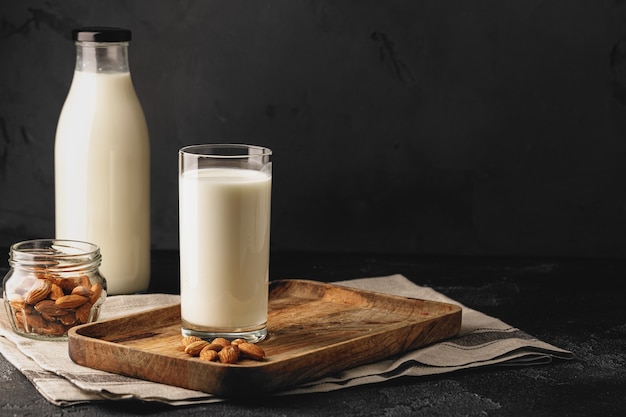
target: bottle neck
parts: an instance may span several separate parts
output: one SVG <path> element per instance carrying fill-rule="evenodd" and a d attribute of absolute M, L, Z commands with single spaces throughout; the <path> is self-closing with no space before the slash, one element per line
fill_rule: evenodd
<path fill-rule="evenodd" d="M 101 73 L 122 73 L 129 72 L 128 51 L 129 42 L 76 42 L 76 63 L 75 70 L 80 72 Z"/>

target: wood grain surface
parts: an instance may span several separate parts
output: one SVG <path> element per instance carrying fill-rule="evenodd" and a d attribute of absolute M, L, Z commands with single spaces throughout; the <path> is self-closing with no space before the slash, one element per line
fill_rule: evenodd
<path fill-rule="evenodd" d="M 234 364 L 224 364 L 204 361 L 187 355 L 179 348 L 181 340 L 180 305 L 174 305 L 124 317 L 73 327 L 68 334 L 69 355 L 76 363 L 96 369 L 228 397 L 265 393 L 291 387 L 340 371 L 379 360 L 454 336 L 461 328 L 461 308 L 457 305 L 388 295 L 307 280 L 271 281 L 268 318 L 268 338 L 259 344 L 267 354 L 263 361 L 244 359 Z"/>

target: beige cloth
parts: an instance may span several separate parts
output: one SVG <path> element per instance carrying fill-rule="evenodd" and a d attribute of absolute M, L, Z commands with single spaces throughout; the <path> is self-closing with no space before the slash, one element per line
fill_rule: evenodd
<path fill-rule="evenodd" d="M 497 319 L 463 306 L 461 333 L 452 339 L 375 363 L 358 367 L 275 394 L 282 395 L 301 393 L 326 392 L 364 384 L 376 383 L 403 376 L 422 376 L 446 373 L 458 370 L 491 365 L 525 365 L 550 363 L 554 358 L 572 359 L 572 353 L 541 341 Z M 91 401 L 128 399 L 132 398 L 178 405 L 215 402 L 222 399 L 209 394 L 131 378 L 87 368 L 73 363 L 68 355 L 67 342 L 38 341 L 18 336 L 12 330 L 4 308 L 0 310 L 0 352 L 30 380 L 41 394 L 52 403 L 61 406 Z M 422 287 L 414 284 L 402 275 L 387 276 L 338 282 L 343 285 L 397 295 L 460 304 L 427 287 Z M 109 296 L 103 307 L 101 319 L 113 318 L 149 309 L 179 303 L 179 295 L 155 294 Z"/>

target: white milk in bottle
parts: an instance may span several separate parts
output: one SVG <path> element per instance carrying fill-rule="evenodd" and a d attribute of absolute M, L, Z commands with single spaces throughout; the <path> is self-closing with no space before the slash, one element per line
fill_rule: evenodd
<path fill-rule="evenodd" d="M 57 238 L 87 241 L 99 245 L 102 257 L 101 271 L 107 282 L 108 294 L 123 294 L 147 291 L 150 274 L 150 155 L 148 131 L 143 111 L 134 89 L 128 65 L 128 43 L 131 37 L 130 31 L 116 28 L 84 28 L 74 30 L 72 36 L 77 48 L 77 61 L 72 83 L 58 122 L 55 146 L 55 225 Z"/>

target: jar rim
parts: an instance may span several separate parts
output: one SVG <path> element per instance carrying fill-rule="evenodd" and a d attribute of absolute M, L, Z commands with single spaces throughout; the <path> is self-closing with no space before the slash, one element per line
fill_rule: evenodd
<path fill-rule="evenodd" d="M 80 267 L 84 268 L 89 266 L 98 267 L 101 260 L 100 248 L 95 244 L 88 242 L 76 240 L 62 239 L 34 239 L 14 243 L 10 248 L 10 253 L 9 262 L 12 266 L 35 267 L 39 267 L 51 269 L 61 269 L 65 270 Z"/>
<path fill-rule="evenodd" d="M 25 252 L 44 251 L 42 250 L 53 251 L 55 256 L 69 257 L 79 255 L 83 256 L 92 253 L 99 252 L 99 247 L 95 244 L 85 241 L 65 239 L 33 239 L 15 243 L 9 248 L 13 251 Z M 66 252 L 60 251 L 65 248 Z"/>

